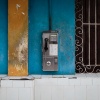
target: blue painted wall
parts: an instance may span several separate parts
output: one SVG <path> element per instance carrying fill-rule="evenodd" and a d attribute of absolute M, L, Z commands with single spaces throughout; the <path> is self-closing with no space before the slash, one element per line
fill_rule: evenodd
<path fill-rule="evenodd" d="M 57 72 L 43 72 L 42 69 L 42 46 L 41 48 L 42 42 L 42 32 L 45 30 L 49 30 L 48 13 L 48 0 L 30 0 L 29 5 L 29 41 L 29 73 L 32 74 L 74 74 L 75 72 L 75 1 L 73 0 L 51 0 L 51 11 L 52 25 L 52 29 L 54 30 L 58 30 L 59 32 L 59 57 L 58 61 L 59 63 L 58 67 L 59 67 Z"/>
<path fill-rule="evenodd" d="M 7 24 L 8 26 L 8 21 L 7 17 L 8 15 L 7 11 L 8 9 L 7 4 L 7 0 L 3 0 L 1 1 L 0 2 L 0 74 L 7 74 L 8 60 L 8 27 Z"/>
<path fill-rule="evenodd" d="M 58 30 L 59 32 L 59 58 L 58 60 L 59 64 L 58 68 L 59 67 L 57 72 L 43 72 L 42 69 L 42 32 L 49 29 L 48 14 L 48 0 L 29 0 L 29 63 L 29 74 L 74 74 L 75 72 L 75 1 L 73 0 L 52 0 L 51 5 L 52 28 L 54 30 Z M 7 52 L 8 52 L 7 38 L 8 34 L 7 27 L 7 0 L 3 0 L 0 4 L 0 41 L 1 39 L 0 46 L 0 74 L 7 74 L 7 70 L 8 64 L 7 60 L 8 56 Z"/>

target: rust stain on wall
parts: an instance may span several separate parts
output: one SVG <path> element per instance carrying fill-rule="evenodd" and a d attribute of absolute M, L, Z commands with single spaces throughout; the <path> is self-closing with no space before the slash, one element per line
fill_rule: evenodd
<path fill-rule="evenodd" d="M 28 75 L 28 0 L 8 0 L 8 75 L 11 76 L 24 76 Z"/>

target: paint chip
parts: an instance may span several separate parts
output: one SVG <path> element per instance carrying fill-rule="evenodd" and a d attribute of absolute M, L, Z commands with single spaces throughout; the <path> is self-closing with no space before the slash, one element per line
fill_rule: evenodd
<path fill-rule="evenodd" d="M 22 12 L 23 15 L 26 15 L 24 14 L 26 13 Z"/>
<path fill-rule="evenodd" d="M 17 10 L 21 7 L 20 4 L 16 4 L 16 8 Z"/>

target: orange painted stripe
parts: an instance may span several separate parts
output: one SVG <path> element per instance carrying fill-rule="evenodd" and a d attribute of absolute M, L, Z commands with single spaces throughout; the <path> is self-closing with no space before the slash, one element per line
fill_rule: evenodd
<path fill-rule="evenodd" d="M 28 0 L 8 0 L 8 75 L 11 76 L 24 76 L 28 75 Z"/>

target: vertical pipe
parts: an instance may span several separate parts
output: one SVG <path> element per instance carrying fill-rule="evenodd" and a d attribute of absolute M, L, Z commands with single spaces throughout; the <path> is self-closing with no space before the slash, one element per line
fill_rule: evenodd
<path fill-rule="evenodd" d="M 51 0 L 48 0 L 48 11 L 49 23 L 49 30 L 52 30 L 52 26 L 51 13 Z"/>
<path fill-rule="evenodd" d="M 96 0 L 95 1 L 95 65 L 97 65 L 97 24 L 96 26 L 97 18 L 97 12 L 96 14 L 97 10 L 96 7 L 97 3 Z"/>
<path fill-rule="evenodd" d="M 89 1 L 89 10 L 88 8 L 89 14 L 88 12 L 89 15 L 88 15 L 89 27 L 89 64 L 90 66 L 90 0 Z"/>
<path fill-rule="evenodd" d="M 83 4 L 82 7 L 82 64 L 84 64 L 83 61 Z M 84 1 L 82 0 L 82 5 Z"/>

